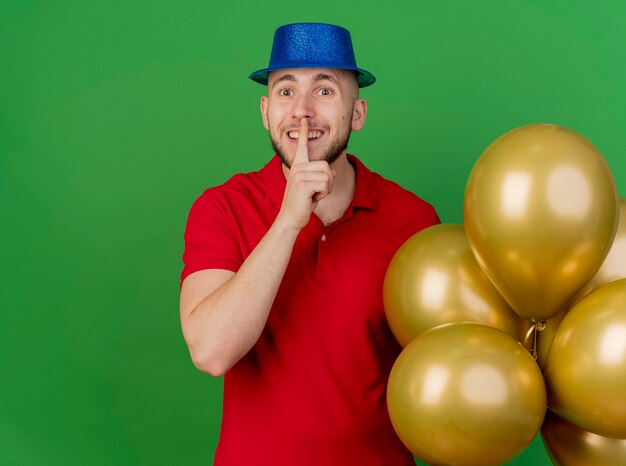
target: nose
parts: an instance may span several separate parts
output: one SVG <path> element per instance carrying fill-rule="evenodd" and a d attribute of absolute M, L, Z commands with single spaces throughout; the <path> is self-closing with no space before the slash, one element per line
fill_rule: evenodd
<path fill-rule="evenodd" d="M 300 94 L 295 98 L 293 102 L 292 113 L 292 117 L 298 121 L 303 118 L 307 118 L 312 119 L 315 115 L 314 101 L 313 97 L 306 94 Z"/>

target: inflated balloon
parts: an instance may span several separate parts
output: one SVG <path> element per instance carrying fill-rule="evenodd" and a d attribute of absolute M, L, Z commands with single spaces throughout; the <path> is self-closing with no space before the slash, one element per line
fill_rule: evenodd
<path fill-rule="evenodd" d="M 541 430 L 543 443 L 553 463 L 558 466 L 609 466 L 626 465 L 626 439 L 617 439 L 605 437 L 589 432 L 571 423 L 564 420 L 552 413 L 548 412 Z"/>
<path fill-rule="evenodd" d="M 545 322 L 545 326 L 543 330 L 538 332 L 537 345 L 537 361 L 542 370 L 544 369 L 548 353 L 557 330 L 561 322 L 569 309 L 564 309 L 555 316 Z"/>
<path fill-rule="evenodd" d="M 620 202 L 619 220 L 616 233 L 608 254 L 599 270 L 594 276 L 583 288 L 578 294 L 574 301 L 576 303 L 590 292 L 602 285 L 622 278 L 626 278 L 626 198 L 621 197 Z M 548 352 L 553 338 L 560 323 L 567 312 L 567 308 L 546 322 L 546 327 L 544 331 L 538 333 L 538 362 L 541 368 L 544 368 Z"/>
<path fill-rule="evenodd" d="M 571 130 L 555 125 L 538 124 L 520 127 L 505 134 L 488 146 L 473 168 L 467 184 L 464 203 L 464 218 L 468 240 L 481 266 L 510 305 L 522 318 L 541 321 L 556 315 L 595 274 L 609 251 L 617 225 L 618 199 L 614 179 L 604 158 L 588 140 Z"/>
<path fill-rule="evenodd" d="M 514 338 L 487 325 L 474 323 L 455 323 L 441 325 L 418 336 L 403 350 L 392 369 L 388 383 L 387 400 L 391 421 L 400 439 L 418 457 L 429 464 L 444 465 L 486 466 L 502 464 L 522 451 L 539 432 L 546 411 L 546 393 L 541 371 L 528 351 Z"/>
<path fill-rule="evenodd" d="M 619 220 L 616 234 L 608 254 L 599 270 L 578 294 L 578 300 L 594 289 L 606 283 L 622 278 L 626 278 L 626 198 L 621 197 L 620 200 L 620 205 Z"/>
<path fill-rule="evenodd" d="M 506 332 L 522 342 L 530 323 L 517 316 L 491 283 L 476 261 L 467 241 L 463 225 L 445 224 L 431 227 L 421 231 L 406 241 L 393 258 L 386 273 L 383 292 L 385 312 L 391 329 L 399 343 L 404 347 L 415 337 L 423 332 L 440 324 L 467 321 L 487 324 Z"/>
<path fill-rule="evenodd" d="M 548 392 L 548 406 L 563 418 L 593 433 L 614 438 L 626 438 L 626 279 L 621 279 L 601 286 L 579 301 L 566 315 L 558 328 L 547 357 L 544 373 Z"/>

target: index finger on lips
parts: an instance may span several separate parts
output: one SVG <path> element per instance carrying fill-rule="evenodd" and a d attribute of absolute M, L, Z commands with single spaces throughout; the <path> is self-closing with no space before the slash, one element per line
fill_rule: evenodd
<path fill-rule="evenodd" d="M 309 162 L 308 153 L 308 122 L 307 118 L 302 118 L 300 121 L 300 126 L 298 136 L 298 141 L 294 163 L 305 163 Z"/>

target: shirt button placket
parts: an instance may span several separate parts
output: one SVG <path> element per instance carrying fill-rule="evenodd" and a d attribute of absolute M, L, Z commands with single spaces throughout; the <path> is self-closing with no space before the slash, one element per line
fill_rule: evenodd
<path fill-rule="evenodd" d="M 327 234 L 323 232 L 319 238 L 319 242 L 317 262 L 317 276 L 320 278 L 325 277 L 328 273 L 327 264 Z"/>

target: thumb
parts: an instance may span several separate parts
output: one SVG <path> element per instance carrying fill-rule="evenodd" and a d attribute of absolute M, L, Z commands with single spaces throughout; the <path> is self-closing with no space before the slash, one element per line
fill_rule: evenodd
<path fill-rule="evenodd" d="M 305 163 L 309 162 L 308 151 L 308 122 L 307 118 L 302 118 L 300 121 L 300 126 L 297 146 L 296 153 L 294 160 L 294 164 L 301 163 Z"/>

